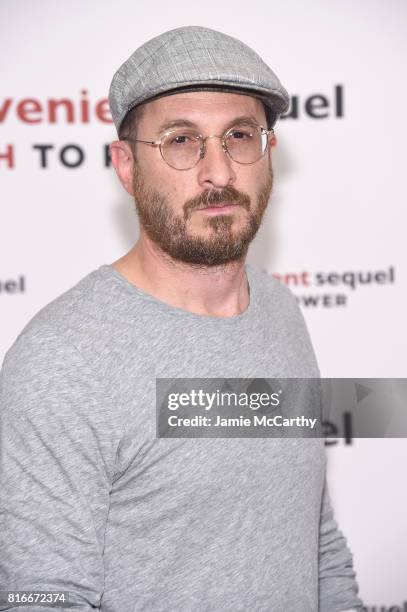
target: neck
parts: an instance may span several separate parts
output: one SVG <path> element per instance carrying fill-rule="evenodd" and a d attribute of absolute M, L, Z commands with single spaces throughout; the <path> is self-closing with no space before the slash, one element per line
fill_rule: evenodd
<path fill-rule="evenodd" d="M 233 262 L 219 266 L 204 266 L 200 267 L 173 260 L 164 253 L 142 233 L 139 240 L 131 250 L 121 258 L 113 262 L 112 266 L 130 282 L 145 292 L 170 305 L 198 314 L 211 316 L 224 317 L 236 316 L 244 312 L 249 304 L 249 293 L 244 260 Z"/>

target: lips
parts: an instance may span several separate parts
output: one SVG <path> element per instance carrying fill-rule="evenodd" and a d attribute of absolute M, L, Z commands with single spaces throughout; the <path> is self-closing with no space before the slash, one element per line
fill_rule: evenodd
<path fill-rule="evenodd" d="M 211 204 L 211 205 L 204 207 L 200 210 L 214 209 L 221 208 L 233 207 L 238 205 L 234 202 L 221 202 L 219 203 Z"/>

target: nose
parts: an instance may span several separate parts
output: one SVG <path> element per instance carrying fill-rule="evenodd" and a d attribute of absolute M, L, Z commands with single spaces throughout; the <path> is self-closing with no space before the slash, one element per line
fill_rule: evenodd
<path fill-rule="evenodd" d="M 232 161 L 223 149 L 221 136 L 208 136 L 205 140 L 205 152 L 204 157 L 198 162 L 198 180 L 200 184 L 205 187 L 210 187 L 223 188 L 234 183 L 236 179 L 236 174 L 233 168 Z"/>

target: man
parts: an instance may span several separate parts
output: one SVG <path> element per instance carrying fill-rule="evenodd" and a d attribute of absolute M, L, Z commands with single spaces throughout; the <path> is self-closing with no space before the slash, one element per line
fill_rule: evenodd
<path fill-rule="evenodd" d="M 212 611 L 334 612 L 361 606 L 350 550 L 334 519 L 325 478 L 326 461 L 323 439 L 156 438 L 156 378 L 256 378 L 319 377 L 319 373 L 309 336 L 294 297 L 282 284 L 244 263 L 248 248 L 262 220 L 272 188 L 272 149 L 277 143 L 272 127 L 288 106 L 288 95 L 271 69 L 244 43 L 214 30 L 194 26 L 178 28 L 154 38 L 135 51 L 114 75 L 108 99 L 120 138 L 110 146 L 112 162 L 123 187 L 135 198 L 140 224 L 138 244 L 111 265 L 104 264 L 45 307 L 29 322 L 7 354 L 2 368 L 1 411 L 3 421 L 0 580 L 2 590 L 68 591 L 75 610 L 101 609 L 105 612 Z M 0 609 L 14 609 L 10 603 Z"/>

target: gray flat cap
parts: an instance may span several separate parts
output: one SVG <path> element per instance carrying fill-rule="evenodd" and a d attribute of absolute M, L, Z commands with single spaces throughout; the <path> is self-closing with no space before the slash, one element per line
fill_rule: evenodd
<path fill-rule="evenodd" d="M 289 96 L 276 75 L 256 52 L 236 38 L 211 29 L 199 26 L 185 26 L 168 31 L 148 41 L 138 48 L 120 67 L 113 76 L 109 92 L 109 104 L 113 120 L 118 132 L 125 116 L 133 107 L 152 99 L 185 91 L 220 90 L 251 95 L 262 100 L 266 106 L 269 124 L 273 126 L 279 115 L 285 112 L 289 105 Z"/>

